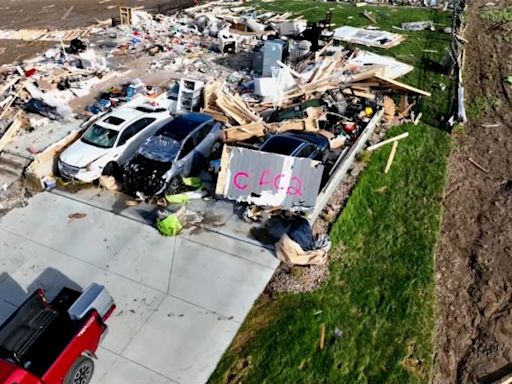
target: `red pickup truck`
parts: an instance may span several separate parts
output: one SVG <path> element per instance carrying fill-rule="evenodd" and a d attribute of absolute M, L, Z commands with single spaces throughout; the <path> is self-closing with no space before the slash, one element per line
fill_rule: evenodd
<path fill-rule="evenodd" d="M 98 347 L 107 330 L 105 322 L 115 309 L 115 305 L 111 296 L 103 286 L 93 283 L 81 292 L 64 287 L 53 301 L 48 302 L 42 289 L 36 290 L 0 327 L 0 384 L 86 384 L 90 382 L 94 371 L 93 358 Z"/>

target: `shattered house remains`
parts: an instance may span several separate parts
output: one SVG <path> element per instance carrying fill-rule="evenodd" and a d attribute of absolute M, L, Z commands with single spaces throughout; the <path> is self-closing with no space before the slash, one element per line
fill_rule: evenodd
<path fill-rule="evenodd" d="M 27 166 L 26 175 L 47 190 L 61 185 L 97 182 L 104 188 L 124 191 L 130 195 L 132 204 L 151 201 L 173 213 L 173 220 L 182 213 L 170 206 L 206 196 L 231 200 L 243 207 L 245 219 L 254 220 L 283 213 L 318 215 L 359 151 L 363 149 L 377 124 L 396 124 L 410 119 L 415 99 L 431 94 L 398 81 L 413 68 L 392 58 L 355 48 L 358 44 L 386 48 L 400 44 L 405 38 L 395 33 L 346 27 L 331 30 L 330 15 L 314 24 L 292 14 L 260 13 L 241 3 L 215 2 L 179 11 L 170 15 L 156 15 L 133 9 L 122 14 L 122 23 L 102 22 L 83 29 L 64 31 L 1 31 L 0 38 L 43 39 L 57 42 L 54 48 L 26 62 L 1 67 L 0 111 L 0 153 L 20 170 Z M 154 189 L 139 187 L 155 184 Z"/>

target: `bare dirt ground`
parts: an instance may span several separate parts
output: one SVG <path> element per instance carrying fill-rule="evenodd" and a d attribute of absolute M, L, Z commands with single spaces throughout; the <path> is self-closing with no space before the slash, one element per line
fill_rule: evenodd
<path fill-rule="evenodd" d="M 0 29 L 18 29 L 22 28 L 33 29 L 71 29 L 95 24 L 99 20 L 105 20 L 119 15 L 119 5 L 135 7 L 143 7 L 144 10 L 156 12 L 160 7 L 166 7 L 179 4 L 187 0 L 76 0 L 75 0 L 2 0 L 0 4 Z M 44 51 L 55 44 L 55 42 L 34 41 L 0 40 L 0 65 L 9 64 L 15 61 L 29 58 L 36 54 Z"/>
<path fill-rule="evenodd" d="M 175 0 L 111 0 L 107 1 L 103 0 L 9 0 L 0 2 L 0 29 L 29 28 L 50 28 L 69 29 L 93 24 L 98 20 L 104 20 L 119 15 L 118 6 L 123 6 L 136 7 L 140 6 L 149 11 L 156 10 L 159 5 L 179 2 Z M 69 8 L 73 9 L 68 13 Z"/>
<path fill-rule="evenodd" d="M 444 222 L 437 257 L 438 301 L 438 328 L 435 383 L 492 383 L 512 372 L 512 111 L 512 87 L 503 80 L 512 74 L 512 22 L 486 22 L 482 17 L 484 10 L 511 8 L 512 0 L 503 0 L 492 7 L 486 6 L 487 0 L 476 0 L 468 4 L 465 38 L 469 40 L 464 72 L 468 108 L 479 98 L 486 103 L 485 110 L 474 117 L 461 133 L 454 135 L 454 145 L 449 167 L 449 180 L 444 202 Z M 472 159 L 485 168 L 485 172 L 479 169 L 467 159 Z"/>

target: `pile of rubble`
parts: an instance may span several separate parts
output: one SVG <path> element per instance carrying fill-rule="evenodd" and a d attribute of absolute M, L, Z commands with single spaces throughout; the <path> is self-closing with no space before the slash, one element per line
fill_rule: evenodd
<path fill-rule="evenodd" d="M 415 100 L 430 93 L 399 82 L 398 78 L 412 71 L 413 67 L 389 57 L 338 44 L 345 42 L 388 48 L 404 41 L 402 36 L 381 31 L 361 31 L 347 26 L 331 31 L 330 13 L 314 24 L 292 14 L 261 13 L 240 3 L 215 2 L 181 11 L 169 16 L 150 14 L 136 9 L 123 15 L 123 24 L 112 26 L 101 23 L 75 34 L 60 34 L 74 38 L 68 43 L 62 42 L 33 60 L 0 69 L 3 85 L 0 89 L 0 152 L 22 129 L 41 131 L 50 120 L 79 119 L 72 134 L 38 154 L 29 170 L 48 188 L 55 187 L 56 165 L 61 153 L 87 129 L 111 130 L 116 125 L 123 128 L 121 116 L 109 112 L 130 108 L 139 116 L 146 112 L 148 118 L 167 111 L 173 116 L 186 116 L 192 112 L 200 112 L 222 125 L 220 140 L 224 145 L 223 151 L 210 154 L 204 170 L 209 170 L 216 195 L 248 205 L 244 215 L 249 220 L 259 220 L 265 213 L 311 212 L 317 203 L 318 194 L 343 167 L 343 161 L 351 161 L 353 152 L 362 149 L 361 137 L 384 117 L 385 124 L 394 125 L 409 121 L 417 122 L 421 116 L 412 116 Z M 138 79 L 122 84 L 111 84 L 118 70 L 134 67 L 135 63 L 145 65 L 143 73 L 164 74 L 167 78 L 166 85 L 151 86 Z M 97 84 L 107 84 L 92 103 L 87 103 L 85 110 L 76 110 L 76 99 L 86 98 Z M 76 174 L 82 165 L 64 164 Z M 108 176 L 120 176 L 111 169 Z M 125 173 L 137 167 L 124 167 Z"/>

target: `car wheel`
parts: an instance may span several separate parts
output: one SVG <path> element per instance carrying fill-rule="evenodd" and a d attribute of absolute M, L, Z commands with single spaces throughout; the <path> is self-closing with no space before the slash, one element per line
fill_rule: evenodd
<path fill-rule="evenodd" d="M 168 184 L 166 189 L 165 192 L 166 195 L 171 195 L 178 194 L 180 191 L 182 186 L 182 182 L 180 177 L 179 176 L 171 179 Z"/>
<path fill-rule="evenodd" d="M 94 371 L 94 363 L 91 358 L 85 356 L 81 356 L 74 364 L 65 377 L 64 384 L 87 384 L 91 381 Z"/>
<path fill-rule="evenodd" d="M 102 175 L 107 176 L 113 176 L 117 179 L 118 178 L 120 173 L 120 169 L 117 163 L 115 162 L 110 162 L 106 164 L 106 165 L 103 169 Z"/>

